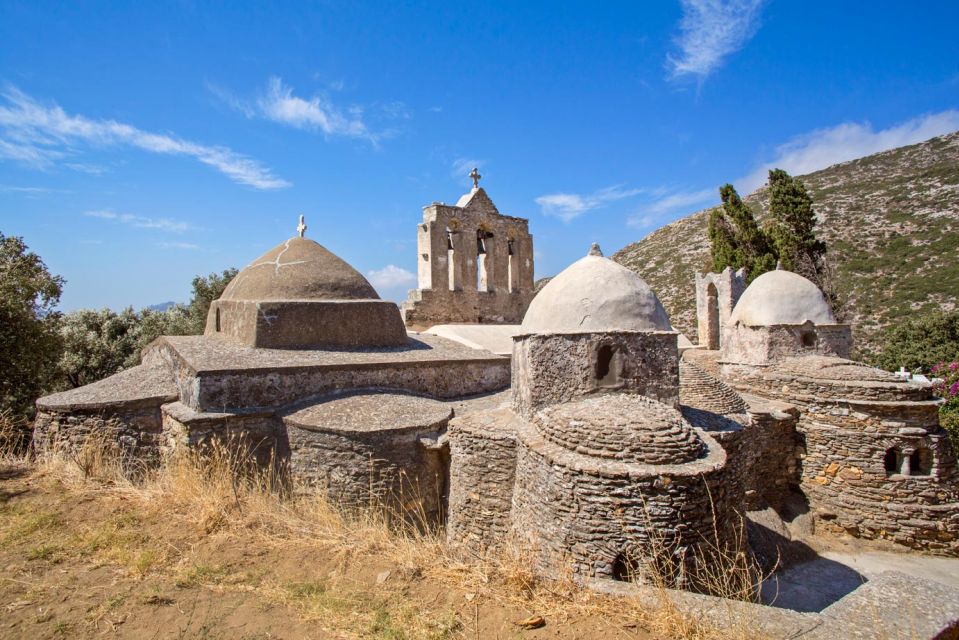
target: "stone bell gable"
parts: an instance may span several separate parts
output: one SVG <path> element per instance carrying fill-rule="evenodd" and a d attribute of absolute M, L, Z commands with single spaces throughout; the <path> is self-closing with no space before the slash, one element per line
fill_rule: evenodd
<path fill-rule="evenodd" d="M 527 219 L 501 214 L 483 188 L 478 186 L 479 174 L 474 171 L 474 188 L 454 205 L 435 203 L 424 208 L 423 221 L 417 229 L 418 288 L 410 292 L 409 298 L 401 307 L 407 327 L 422 329 L 439 324 L 472 323 L 495 324 L 519 324 L 533 296 L 533 247 Z"/>
<path fill-rule="evenodd" d="M 721 273 L 696 274 L 695 282 L 699 345 L 709 350 L 719 350 L 723 344 L 724 328 L 727 324 L 735 306 L 746 287 L 746 276 L 744 268 L 735 271 L 730 267 L 726 267 Z"/>

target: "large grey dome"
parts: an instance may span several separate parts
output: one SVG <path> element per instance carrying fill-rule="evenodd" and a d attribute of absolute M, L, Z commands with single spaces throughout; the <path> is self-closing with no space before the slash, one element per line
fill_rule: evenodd
<path fill-rule="evenodd" d="M 342 259 L 311 239 L 297 237 L 286 241 L 268 252 L 243 269 L 226 288 L 220 299 L 257 301 L 274 300 L 378 300 L 379 296 L 364 276 Z"/>
<path fill-rule="evenodd" d="M 753 281 L 741 296 L 730 317 L 730 324 L 740 323 L 750 326 L 767 326 L 783 324 L 804 324 L 807 320 L 815 324 L 835 324 L 836 320 L 822 292 L 813 282 L 798 274 L 783 270 L 776 270 L 762 274 Z"/>
<path fill-rule="evenodd" d="M 524 333 L 571 333 L 621 331 L 672 331 L 668 315 L 652 289 L 639 275 L 605 257 L 594 247 L 590 254 L 574 263 L 550 281 L 532 301 L 523 320 L 522 327 Z"/>

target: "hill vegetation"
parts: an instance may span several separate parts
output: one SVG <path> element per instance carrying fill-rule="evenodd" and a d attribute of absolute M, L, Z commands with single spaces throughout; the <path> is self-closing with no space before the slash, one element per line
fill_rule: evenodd
<path fill-rule="evenodd" d="M 859 357 L 875 361 L 885 328 L 924 314 L 956 309 L 959 298 L 959 132 L 826 168 L 800 177 L 813 197 L 819 221 L 817 234 L 829 246 L 826 259 L 834 273 L 836 293 L 844 300 L 845 319 L 853 325 Z M 695 341 L 696 332 L 694 280 L 696 271 L 707 270 L 710 258 L 707 225 L 711 209 L 705 209 L 670 224 L 617 252 L 612 258 L 639 273 L 654 288 L 669 313 L 674 326 Z M 768 217 L 769 191 L 764 186 L 744 199 L 761 222 Z"/>

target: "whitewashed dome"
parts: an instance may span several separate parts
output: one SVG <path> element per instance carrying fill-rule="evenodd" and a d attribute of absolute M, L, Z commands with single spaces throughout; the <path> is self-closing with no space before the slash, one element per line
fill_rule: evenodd
<path fill-rule="evenodd" d="M 730 317 L 730 324 L 740 323 L 750 326 L 767 326 L 783 324 L 804 324 L 807 320 L 815 324 L 835 324 L 836 320 L 822 292 L 813 282 L 798 274 L 783 270 L 775 270 L 760 275 L 749 285 L 740 298 Z"/>
<path fill-rule="evenodd" d="M 574 333 L 620 331 L 672 331 L 667 313 L 651 288 L 638 274 L 603 256 L 598 246 L 594 244 L 588 255 L 574 263 L 552 279 L 531 302 L 522 324 L 523 333 Z"/>

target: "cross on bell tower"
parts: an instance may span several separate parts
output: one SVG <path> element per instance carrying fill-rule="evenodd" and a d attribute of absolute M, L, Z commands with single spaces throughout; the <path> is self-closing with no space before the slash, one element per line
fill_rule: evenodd
<path fill-rule="evenodd" d="M 306 231 L 308 227 L 305 223 L 305 219 L 304 215 L 299 215 L 299 221 L 298 225 L 296 229 L 300 238 L 303 238 Z"/>
<path fill-rule="evenodd" d="M 482 177 L 479 173 L 477 167 L 473 167 L 469 175 L 473 182 L 473 189 L 478 189 L 478 182 Z"/>

